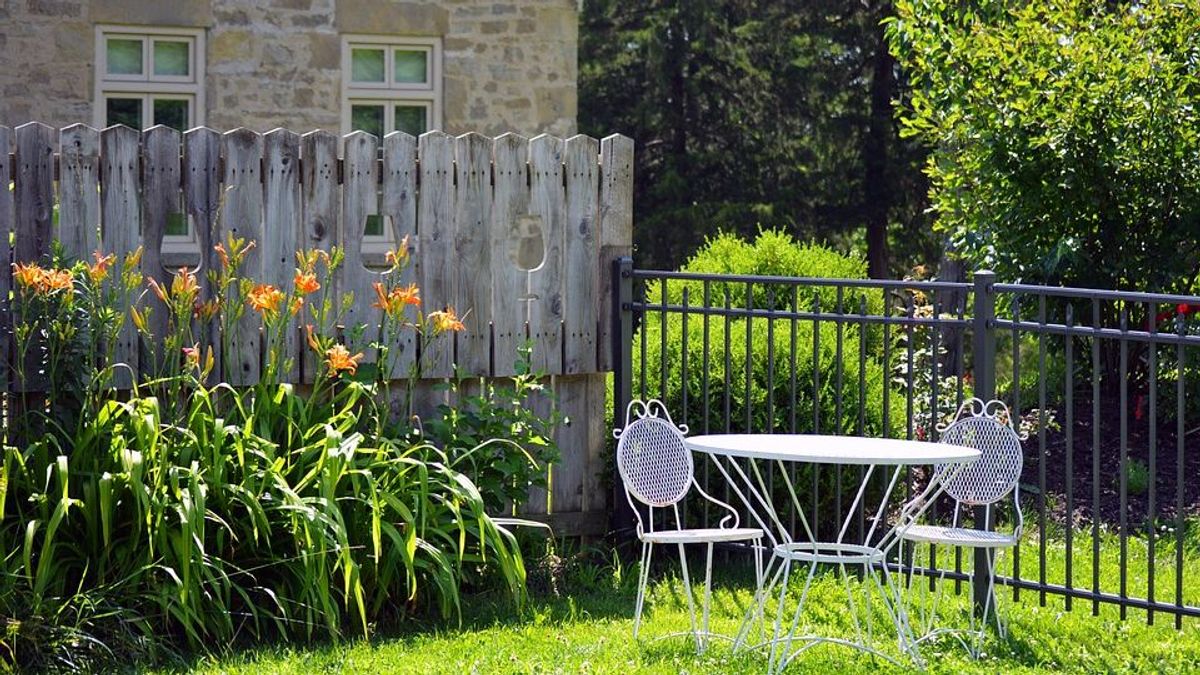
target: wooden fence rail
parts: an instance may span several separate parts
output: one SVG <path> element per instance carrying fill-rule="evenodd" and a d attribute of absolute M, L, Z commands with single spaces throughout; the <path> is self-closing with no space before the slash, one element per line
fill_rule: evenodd
<path fill-rule="evenodd" d="M 466 329 L 452 341 L 439 341 L 421 363 L 426 377 L 501 377 L 512 375 L 519 345 L 532 340 L 534 368 L 553 377 L 561 411 L 573 421 L 558 433 L 564 461 L 554 475 L 549 507 L 568 530 L 603 528 L 608 499 L 601 486 L 606 386 L 603 373 L 611 369 L 608 260 L 631 251 L 633 141 L 617 134 L 604 139 L 504 136 L 392 133 L 381 140 L 361 131 L 340 138 L 323 130 L 301 135 L 282 128 L 263 134 L 240 128 L 224 133 L 202 127 L 183 133 L 160 125 L 141 132 L 120 125 L 100 130 L 80 124 L 57 130 L 35 122 L 12 129 L 0 126 L 0 260 L 26 262 L 42 259 L 57 239 L 71 257 L 88 258 L 95 249 L 121 256 L 143 246 L 142 274 L 167 282 L 172 267 L 186 263 L 203 273 L 217 264 L 212 246 L 230 233 L 258 243 L 242 270 L 248 276 L 286 289 L 291 285 L 296 249 L 343 247 L 347 257 L 332 281 L 335 293 L 356 295 L 344 323 L 367 326 L 362 335 L 374 336 L 371 286 L 380 269 L 364 243 L 369 222 L 379 222 L 392 243 L 408 236 L 414 247 L 411 280 L 420 283 L 425 308 L 455 307 L 465 317 Z M 260 338 L 256 317 L 248 316 L 232 338 L 237 362 L 221 364 L 223 379 L 237 385 L 253 384 L 260 375 Z M 136 370 L 141 349 L 131 326 L 116 345 L 118 358 Z M 290 379 L 310 382 L 315 370 L 301 359 L 302 342 L 291 334 L 286 349 L 299 365 Z M 0 294 L 4 325 L 10 326 L 11 269 L 0 264 Z M 400 343 L 396 377 L 407 372 L 417 349 L 410 339 Z M 11 330 L 4 330 L 0 351 L 8 353 Z M 370 352 L 365 336 L 350 351 Z M 547 510 L 542 500 L 531 500 L 530 512 Z M 176 232 L 186 222 L 187 235 Z"/>

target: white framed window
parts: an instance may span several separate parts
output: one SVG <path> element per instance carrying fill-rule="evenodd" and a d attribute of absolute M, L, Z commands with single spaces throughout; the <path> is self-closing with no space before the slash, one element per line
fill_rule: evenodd
<path fill-rule="evenodd" d="M 96 26 L 94 114 L 95 126 L 102 128 L 116 124 L 123 124 L 139 130 L 160 124 L 182 131 L 203 124 L 205 47 L 203 29 L 108 26 Z M 199 253 L 199 242 L 181 203 L 177 212 L 169 213 L 163 244 L 163 251 L 169 265 L 188 262 Z"/>
<path fill-rule="evenodd" d="M 366 131 L 381 139 L 387 134 L 400 131 L 416 136 L 441 126 L 442 106 L 442 46 L 440 38 L 430 38 L 360 35 L 342 35 L 342 98 L 341 115 L 343 132 Z M 380 216 L 368 216 L 365 230 L 364 253 L 380 255 L 394 244 L 392 235 Z"/>
<path fill-rule="evenodd" d="M 115 124 L 124 124 L 140 130 L 160 123 L 183 131 L 203 123 L 204 99 L 204 31 L 200 29 L 106 26 L 96 26 L 94 115 L 95 125 L 102 128 Z"/>

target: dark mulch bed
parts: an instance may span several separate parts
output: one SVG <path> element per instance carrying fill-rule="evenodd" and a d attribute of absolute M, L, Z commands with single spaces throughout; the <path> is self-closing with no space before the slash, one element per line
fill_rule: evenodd
<path fill-rule="evenodd" d="M 1047 430 L 1045 437 L 1045 489 L 1047 496 L 1047 517 L 1060 524 L 1066 523 L 1066 495 L 1069 484 L 1073 493 L 1073 512 L 1070 516 L 1076 525 L 1090 523 L 1096 514 L 1103 523 L 1119 524 L 1121 513 L 1120 485 L 1122 445 L 1119 398 L 1102 396 L 1099 407 L 1099 446 L 1094 445 L 1093 406 L 1090 397 L 1077 397 L 1073 413 L 1072 475 L 1067 474 L 1066 410 L 1057 409 L 1057 419 L 1063 430 Z M 1126 491 L 1126 515 L 1129 526 L 1150 523 L 1151 517 L 1160 524 L 1176 517 L 1181 484 L 1184 516 L 1200 514 L 1200 424 L 1191 419 L 1184 433 L 1184 465 L 1182 475 L 1177 471 L 1177 426 L 1174 419 L 1166 419 L 1160 414 L 1157 426 L 1154 481 L 1146 481 L 1142 492 Z M 1141 469 L 1150 467 L 1150 420 L 1137 396 L 1130 396 L 1127 418 L 1126 466 L 1140 463 Z M 1033 434 L 1024 444 L 1026 449 L 1022 488 L 1035 502 L 1039 486 L 1039 435 Z M 1093 502 L 1093 471 L 1098 460 L 1099 508 Z"/>

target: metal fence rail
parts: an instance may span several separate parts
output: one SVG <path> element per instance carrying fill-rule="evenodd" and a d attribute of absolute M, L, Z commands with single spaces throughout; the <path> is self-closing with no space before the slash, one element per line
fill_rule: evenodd
<path fill-rule="evenodd" d="M 1105 604 L 1144 611 L 1148 623 L 1164 612 L 1180 626 L 1184 616 L 1200 617 L 1200 591 L 1188 571 L 1200 563 L 1200 546 L 1187 521 L 1200 505 L 1200 457 L 1194 447 L 1200 435 L 1200 297 L 995 283 L 990 271 L 977 273 L 972 283 L 724 275 L 638 270 L 624 257 L 613 262 L 614 410 L 623 410 L 629 398 L 661 398 L 694 433 L 829 433 L 937 440 L 937 424 L 953 415 L 966 396 L 1002 397 L 1026 429 L 1023 509 L 1037 525 L 1023 557 L 1019 546 L 998 571 L 1015 598 L 1032 591 L 1041 604 L 1058 595 L 1068 610 L 1077 599 L 1089 602 L 1095 614 Z M 823 509 L 841 509 L 846 485 L 861 468 L 798 468 L 817 522 Z M 944 568 L 957 587 L 964 581 L 962 551 L 944 551 L 918 567 L 907 557 L 895 563 L 931 579 Z M 907 498 L 924 477 L 912 470 L 898 498 Z M 699 478 L 721 493 L 716 473 L 701 464 Z M 1118 572 L 1115 582 L 1100 573 L 1114 558 Z M 857 528 L 865 527 L 871 514 L 857 515 Z M 686 514 L 703 522 L 709 515 L 702 510 Z"/>

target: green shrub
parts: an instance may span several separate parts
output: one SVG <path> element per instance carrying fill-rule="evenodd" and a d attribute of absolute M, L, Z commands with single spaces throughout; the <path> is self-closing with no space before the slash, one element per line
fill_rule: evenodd
<path fill-rule="evenodd" d="M 701 431 L 707 410 L 711 430 L 724 429 L 725 398 L 729 399 L 731 429 L 755 432 L 792 430 L 792 383 L 795 379 L 795 431 L 814 432 L 814 401 L 821 432 L 883 435 L 883 394 L 887 373 L 880 359 L 882 334 L 876 327 L 865 331 L 857 324 L 823 319 L 815 330 L 813 320 L 800 320 L 689 315 L 686 324 L 687 382 L 683 382 L 684 316 L 671 312 L 665 320 L 651 308 L 633 340 L 633 393 L 662 398 L 679 422 L 689 423 L 695 432 Z M 801 245 L 784 233 L 767 230 L 751 243 L 726 234 L 714 238 L 681 269 L 690 272 L 822 278 L 866 278 L 866 263 L 816 245 Z M 795 287 L 797 310 L 835 313 L 838 308 L 838 290 L 825 286 L 770 284 L 753 284 L 749 306 L 758 309 L 790 310 Z M 700 307 L 704 299 L 704 282 L 672 280 L 647 284 L 647 303 L 660 304 L 681 305 L 686 290 L 689 306 Z M 723 308 L 727 295 L 732 309 L 747 308 L 747 284 L 733 281 L 709 283 L 709 305 Z M 841 297 L 842 312 L 879 314 L 883 307 L 882 293 L 846 288 Z M 890 416 L 891 434 L 902 428 L 900 416 Z M 841 369 L 841 409 L 838 405 L 838 373 Z M 813 397 L 814 373 L 819 386 L 817 398 Z M 704 339 L 706 321 L 708 325 L 707 362 Z M 687 389 L 688 407 L 683 409 L 683 390 Z M 860 378 L 865 397 L 859 406 Z M 666 390 L 661 389 L 664 366 L 666 373 Z M 747 357 L 750 365 L 749 387 L 746 375 Z M 752 423 L 745 427 L 747 408 Z M 866 353 L 860 369 L 860 351 Z"/>

